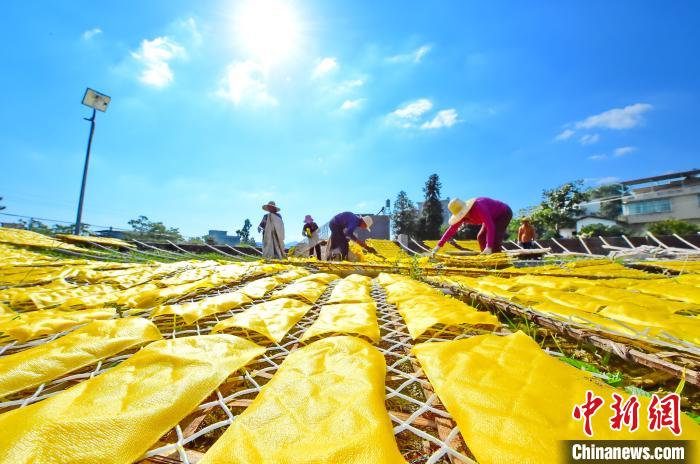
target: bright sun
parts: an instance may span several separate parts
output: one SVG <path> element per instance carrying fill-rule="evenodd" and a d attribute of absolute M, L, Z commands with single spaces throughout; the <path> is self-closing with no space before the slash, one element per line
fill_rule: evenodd
<path fill-rule="evenodd" d="M 300 22 L 293 8 L 285 0 L 248 0 L 241 5 L 236 15 L 236 32 L 243 45 L 254 57 L 267 64 L 273 64 L 286 58 L 297 48 L 300 38 Z"/>

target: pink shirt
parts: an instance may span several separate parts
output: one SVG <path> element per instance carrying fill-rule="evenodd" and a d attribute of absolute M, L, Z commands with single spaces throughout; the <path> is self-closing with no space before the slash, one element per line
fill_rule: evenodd
<path fill-rule="evenodd" d="M 441 247 L 452 238 L 461 226 L 466 223 L 471 224 L 482 224 L 486 229 L 486 246 L 490 248 L 494 248 L 496 231 L 495 228 L 495 218 L 506 212 L 509 207 L 505 203 L 492 199 L 484 197 L 478 197 L 475 201 L 472 207 L 462 220 L 450 226 L 445 232 L 438 245 Z"/>

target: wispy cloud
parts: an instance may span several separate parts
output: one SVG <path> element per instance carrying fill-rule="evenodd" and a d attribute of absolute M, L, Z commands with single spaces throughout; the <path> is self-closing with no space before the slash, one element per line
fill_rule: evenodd
<path fill-rule="evenodd" d="M 448 109 L 446 110 L 442 110 L 437 113 L 432 120 L 426 122 L 421 125 L 421 129 L 436 129 L 444 127 L 450 127 L 458 122 L 458 112 L 454 109 Z"/>
<path fill-rule="evenodd" d="M 102 34 L 102 30 L 99 28 L 92 28 L 94 29 L 87 30 L 82 34 L 82 38 L 85 40 L 89 40 L 95 36 L 101 34 Z"/>
<path fill-rule="evenodd" d="M 431 101 L 427 99 L 420 99 L 413 102 L 405 104 L 404 106 L 398 108 L 393 112 L 391 114 L 401 119 L 408 120 L 416 120 L 422 115 L 428 111 L 432 110 L 433 105 Z"/>
<path fill-rule="evenodd" d="M 228 66 L 220 88 L 217 92 L 217 95 L 226 99 L 237 105 L 246 102 L 256 105 L 268 105 L 275 106 L 279 103 L 268 91 L 266 81 L 266 71 L 264 67 L 253 61 L 247 60 L 232 63 Z"/>
<path fill-rule="evenodd" d="M 632 153 L 636 151 L 637 149 L 636 147 L 628 146 L 624 146 L 626 147 L 621 147 L 614 150 L 614 156 L 617 157 L 621 157 Z"/>
<path fill-rule="evenodd" d="M 143 40 L 138 51 L 130 53 L 134 59 L 142 64 L 144 68 L 139 76 L 139 80 L 143 83 L 155 87 L 162 88 L 173 82 L 174 76 L 169 64 L 170 61 L 176 58 L 185 56 L 185 48 L 167 36 L 163 36 L 150 40 Z"/>
<path fill-rule="evenodd" d="M 607 155 L 603 154 L 596 154 L 598 155 L 593 155 L 588 157 L 589 161 L 590 160 L 598 161 L 607 159 Z"/>
<path fill-rule="evenodd" d="M 353 100 L 345 100 L 342 104 L 340 108 L 342 110 L 346 111 L 355 109 L 359 109 L 364 103 L 364 99 L 357 99 Z"/>
<path fill-rule="evenodd" d="M 357 79 L 353 79 L 342 81 L 337 87 L 338 92 L 348 92 L 356 88 L 363 86 L 365 82 L 364 79 L 359 78 Z"/>
<path fill-rule="evenodd" d="M 183 20 L 178 21 L 176 25 L 190 35 L 194 45 L 201 45 L 203 41 L 202 35 L 199 29 L 199 25 L 193 16 L 188 18 Z"/>
<path fill-rule="evenodd" d="M 407 63 L 409 62 L 418 63 L 432 50 L 432 46 L 427 44 L 421 46 L 415 50 L 409 53 L 395 55 L 387 58 L 386 61 L 390 63 Z"/>
<path fill-rule="evenodd" d="M 428 99 L 423 98 L 404 104 L 388 115 L 388 120 L 394 125 L 404 128 L 419 128 L 424 130 L 433 129 L 437 129 L 445 127 L 451 127 L 459 121 L 457 110 L 452 108 L 438 111 L 431 119 L 427 113 L 433 109 L 433 103 Z"/>
<path fill-rule="evenodd" d="M 603 129 L 614 130 L 620 130 L 629 129 L 640 126 L 644 123 L 643 114 L 653 109 L 652 105 L 645 103 L 637 103 L 621 108 L 615 108 L 586 118 L 573 124 L 567 124 L 568 128 L 555 137 L 555 141 L 560 141 L 569 139 L 575 134 L 577 130 Z M 580 138 L 581 144 L 593 143 L 598 140 L 597 134 L 590 135 L 585 135 Z M 594 141 L 590 140 L 595 137 Z"/>
<path fill-rule="evenodd" d="M 582 121 L 576 123 L 576 128 L 580 129 L 603 128 L 617 130 L 633 128 L 643 123 L 643 119 L 642 115 L 653 108 L 652 105 L 644 103 L 637 103 L 626 107 L 612 109 L 596 115 L 590 116 Z"/>
<path fill-rule="evenodd" d="M 312 78 L 316 79 L 329 73 L 339 68 L 339 65 L 336 58 L 330 57 L 325 57 L 317 62 L 312 72 Z"/>
<path fill-rule="evenodd" d="M 598 134 L 584 134 L 579 140 L 582 145 L 588 145 L 593 144 L 599 141 L 599 137 L 600 138 Z"/>
<path fill-rule="evenodd" d="M 575 131 L 570 129 L 566 129 L 563 131 L 555 137 L 555 141 L 563 141 L 568 139 L 572 137 L 575 133 Z"/>

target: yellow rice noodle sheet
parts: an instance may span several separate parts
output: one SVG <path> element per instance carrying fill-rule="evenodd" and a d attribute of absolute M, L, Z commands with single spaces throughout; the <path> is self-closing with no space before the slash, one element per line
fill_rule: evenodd
<path fill-rule="evenodd" d="M 7 306 L 1 303 L 0 304 L 0 315 L 5 314 L 13 314 L 13 311 Z"/>
<path fill-rule="evenodd" d="M 95 320 L 102 320 L 114 318 L 117 311 L 113 308 L 101 308 L 88 310 L 67 312 L 56 310 L 47 310 L 13 314 L 0 316 L 0 332 L 19 342 L 24 342 L 42 336 L 55 334 L 81 324 Z"/>
<path fill-rule="evenodd" d="M 119 304 L 132 308 L 149 308 L 159 303 L 175 298 L 184 297 L 191 294 L 206 289 L 214 287 L 209 279 L 203 279 L 195 282 L 161 288 L 156 287 L 148 290 L 138 291 L 132 293 L 128 295 L 122 294 L 118 301 Z"/>
<path fill-rule="evenodd" d="M 325 334 L 339 333 L 363 335 L 374 342 L 379 342 L 380 334 L 376 313 L 377 309 L 376 304 L 372 303 L 331 304 L 322 306 L 319 316 L 312 326 L 308 328 L 300 340 L 305 341 L 317 336 Z"/>
<path fill-rule="evenodd" d="M 59 464 L 66 463 L 110 463 L 121 464 L 135 461 L 166 432 L 188 414 L 232 373 L 263 353 L 264 349 L 247 340 L 228 335 L 202 335 L 154 342 L 115 368 L 41 402 L 0 415 L 0 449 L 4 450 L 0 458 L 0 463 L 16 464 L 25 463 Z"/>
<path fill-rule="evenodd" d="M 546 299 L 560 305 L 567 306 L 577 309 L 590 312 L 596 312 L 605 306 L 608 303 L 604 300 L 572 292 L 567 292 L 552 290 L 546 292 L 544 295 Z"/>
<path fill-rule="evenodd" d="M 662 281 L 656 280 L 657 281 L 641 282 L 631 287 L 632 290 L 636 290 L 640 292 L 679 301 L 696 304 L 700 304 L 700 288 L 695 286 L 679 283 L 673 280 L 666 280 Z"/>
<path fill-rule="evenodd" d="M 62 278 L 58 278 L 41 285 L 36 285 L 25 287 L 17 287 L 0 290 L 0 301 L 8 302 L 10 305 L 19 307 L 26 306 L 35 307 L 30 297 L 30 295 L 46 293 L 69 288 L 75 288 L 76 285 L 68 282 Z"/>
<path fill-rule="evenodd" d="M 595 281 L 578 278 L 541 276 L 533 275 L 524 275 L 513 278 L 512 280 L 523 287 L 530 286 L 545 287 L 553 289 L 565 291 L 568 290 L 575 290 L 579 288 L 587 287 L 595 285 Z"/>
<path fill-rule="evenodd" d="M 63 306 L 64 308 L 71 305 L 75 305 L 80 303 L 81 299 L 92 296 L 106 294 L 111 296 L 107 301 L 116 301 L 118 289 L 110 285 L 104 284 L 77 286 L 61 289 L 56 289 L 50 292 L 33 293 L 29 293 L 30 299 L 38 309 L 42 309 Z"/>
<path fill-rule="evenodd" d="M 0 397 L 50 381 L 77 369 L 84 367 L 138 345 L 161 339 L 161 334 L 155 325 L 146 319 L 138 318 L 121 318 L 102 321 L 94 321 L 77 330 L 50 342 L 0 358 Z"/>
<path fill-rule="evenodd" d="M 252 300 L 260 299 L 268 292 L 281 284 L 281 281 L 272 276 L 255 280 L 242 287 L 239 291 L 248 296 Z"/>
<path fill-rule="evenodd" d="M 441 296 L 441 293 L 428 285 L 423 285 L 414 281 L 400 281 L 398 282 L 384 286 L 386 293 L 386 298 L 389 303 L 398 305 L 400 302 L 409 301 L 418 296 Z"/>
<path fill-rule="evenodd" d="M 318 281 L 308 280 L 301 282 L 298 280 L 295 282 L 280 290 L 273 292 L 270 297 L 271 299 L 284 298 L 297 298 L 302 300 L 311 304 L 315 303 L 324 292 L 328 285 L 327 283 Z"/>
<path fill-rule="evenodd" d="M 327 284 L 339 278 L 338 275 L 330 273 L 313 273 L 296 280 L 295 284 L 296 283 L 300 283 L 308 281 L 314 281 L 323 283 Z"/>
<path fill-rule="evenodd" d="M 328 303 L 361 303 L 373 301 L 370 294 L 371 284 L 371 278 L 356 274 L 352 274 L 341 281 L 337 284 L 331 293 Z"/>
<path fill-rule="evenodd" d="M 646 413 L 649 403 L 649 398 L 640 397 L 640 420 L 638 429 L 633 433 L 623 426 L 621 431 L 612 431 L 609 422 L 611 415 L 612 393 L 619 393 L 625 400 L 630 396 L 623 391 L 595 382 L 590 375 L 553 358 L 542 351 L 535 342 L 521 332 L 506 336 L 484 335 L 462 340 L 417 345 L 413 350 L 437 394 L 456 421 L 468 447 L 480 463 L 530 463 L 534 464 L 565 462 L 561 440 L 584 440 L 583 422 L 573 419 L 572 412 L 575 406 L 585 402 L 587 389 L 603 398 L 605 403 L 592 418 L 593 438 L 612 440 L 676 439 L 668 429 L 652 432 L 647 430 Z M 682 413 L 681 423 L 682 433 L 677 439 L 694 440 L 700 439 L 700 427 Z"/>
<path fill-rule="evenodd" d="M 188 324 L 192 324 L 202 318 L 237 308 L 252 301 L 250 297 L 239 291 L 236 291 L 205 298 L 195 302 L 190 302 L 179 304 L 159 306 L 153 309 L 150 317 L 153 318 L 159 316 L 171 314 L 181 317 Z"/>
<path fill-rule="evenodd" d="M 307 313 L 311 306 L 294 299 L 282 298 L 254 305 L 246 310 L 220 322 L 213 327 L 212 333 L 221 332 L 232 329 L 240 329 L 253 331 L 262 335 L 274 342 L 280 342 L 291 328 Z"/>
<path fill-rule="evenodd" d="M 619 288 L 601 287 L 589 287 L 577 290 L 577 293 L 588 296 L 610 301 L 616 303 L 629 303 L 652 309 L 657 311 L 660 310 L 668 314 L 680 311 L 700 311 L 700 305 L 689 303 L 671 300 L 660 297 L 627 290 Z"/>
<path fill-rule="evenodd" d="M 456 326 L 463 324 L 496 327 L 500 325 L 498 319 L 490 313 L 483 311 L 479 311 L 463 302 L 458 300 L 440 295 L 434 296 L 418 296 L 398 303 L 397 308 L 405 322 L 412 338 L 417 339 L 429 329 L 435 325 Z"/>
<path fill-rule="evenodd" d="M 290 354 L 270 382 L 266 384 L 254 401 L 233 423 L 205 455 L 200 464 L 246 463 L 255 464 L 263 462 L 288 464 L 362 464 L 405 463 L 394 439 L 391 422 L 384 404 L 385 364 L 383 356 L 366 341 L 354 337 L 340 336 L 317 341 Z"/>

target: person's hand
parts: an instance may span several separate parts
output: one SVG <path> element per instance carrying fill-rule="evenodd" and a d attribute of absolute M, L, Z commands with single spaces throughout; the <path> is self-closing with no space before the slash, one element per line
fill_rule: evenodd
<path fill-rule="evenodd" d="M 430 256 L 433 257 L 436 255 L 440 248 L 439 246 L 435 246 L 432 251 L 431 250 Z"/>
<path fill-rule="evenodd" d="M 482 252 L 482 254 L 487 255 L 489 255 L 493 253 L 493 252 L 492 248 L 488 247 L 486 247 Z"/>
<path fill-rule="evenodd" d="M 261 233 L 262 233 L 263 229 L 260 227 L 258 227 L 258 232 Z"/>
<path fill-rule="evenodd" d="M 377 251 L 374 247 L 370 246 L 369 246 L 365 249 L 368 251 L 374 254 L 377 254 Z"/>

